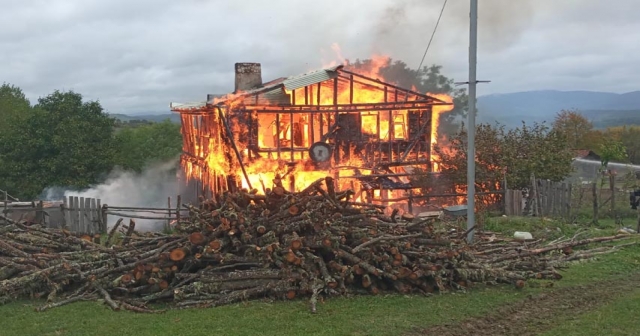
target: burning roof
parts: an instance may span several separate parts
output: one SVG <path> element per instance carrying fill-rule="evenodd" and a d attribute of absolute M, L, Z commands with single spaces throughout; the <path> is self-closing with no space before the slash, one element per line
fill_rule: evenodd
<path fill-rule="evenodd" d="M 171 110 L 175 112 L 188 112 L 205 108 L 207 105 L 222 104 L 239 99 L 249 97 L 253 97 L 263 94 L 272 99 L 264 104 L 274 103 L 287 104 L 291 101 L 287 93 L 288 92 L 337 78 L 345 65 L 331 66 L 301 74 L 285 77 L 281 77 L 262 84 L 255 80 L 245 78 L 258 77 L 254 75 L 260 71 L 260 65 L 256 66 L 257 63 L 237 63 L 236 68 L 236 88 L 233 93 L 229 94 L 208 95 L 206 101 L 191 103 L 170 103 Z M 442 99 L 442 95 L 423 95 L 417 92 L 411 90 L 403 89 L 403 91 L 412 93 L 445 105 L 451 104 L 447 96 Z M 253 72 L 239 72 L 238 65 L 248 65 L 258 68 Z M 382 84 L 384 82 L 376 78 L 374 82 Z"/>

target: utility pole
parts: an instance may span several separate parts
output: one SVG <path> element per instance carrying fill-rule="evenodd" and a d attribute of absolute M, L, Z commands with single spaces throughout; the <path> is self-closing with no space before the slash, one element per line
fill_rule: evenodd
<path fill-rule="evenodd" d="M 476 105 L 476 88 L 477 82 L 476 75 L 477 41 L 477 24 L 478 0 L 470 0 L 470 28 L 469 51 L 469 73 L 468 112 L 468 117 L 467 128 L 468 134 L 467 157 L 467 229 L 469 232 L 467 236 L 468 243 L 472 243 L 474 236 L 474 230 L 472 230 L 475 224 L 475 137 L 476 125 L 475 121 Z"/>

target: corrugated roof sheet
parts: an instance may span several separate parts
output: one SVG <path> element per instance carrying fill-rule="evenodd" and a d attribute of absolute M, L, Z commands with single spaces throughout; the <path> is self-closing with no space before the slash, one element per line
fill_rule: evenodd
<path fill-rule="evenodd" d="M 289 77 L 285 79 L 283 83 L 286 90 L 294 90 L 306 86 L 319 83 L 328 80 L 335 78 L 339 74 L 336 72 L 344 66 L 339 65 L 314 71 L 299 75 Z"/>
<path fill-rule="evenodd" d="M 183 103 L 177 103 L 171 102 L 170 105 L 170 109 L 173 110 L 183 110 L 198 109 L 202 108 L 206 106 L 207 102 L 203 102 Z"/>
<path fill-rule="evenodd" d="M 255 103 L 254 99 L 247 96 L 261 95 L 258 99 L 258 104 L 266 102 L 280 104 L 285 104 L 289 102 L 289 96 L 285 91 L 290 91 L 332 79 L 338 76 L 338 71 L 344 67 L 343 65 L 337 65 L 297 75 L 284 78 L 278 78 L 268 82 L 257 88 L 242 92 L 236 95 L 229 95 L 229 99 L 241 99 L 246 103 L 250 104 Z M 206 107 L 207 103 L 212 104 L 214 102 L 210 94 L 208 102 L 187 103 L 183 104 L 179 103 L 170 103 L 171 110 L 181 110 L 198 109 Z"/>
<path fill-rule="evenodd" d="M 292 90 L 317 83 L 334 78 L 337 74 L 337 70 L 341 69 L 344 65 L 339 65 L 312 71 L 307 73 L 306 73 L 285 78 L 279 78 L 266 83 L 260 87 L 240 93 L 237 97 L 259 94 L 274 91 L 277 89 L 281 89 Z"/>

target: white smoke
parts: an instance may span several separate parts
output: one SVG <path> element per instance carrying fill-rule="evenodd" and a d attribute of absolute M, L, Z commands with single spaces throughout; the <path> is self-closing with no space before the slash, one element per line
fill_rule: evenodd
<path fill-rule="evenodd" d="M 181 172 L 177 159 L 171 161 L 152 165 L 138 173 L 117 168 L 108 175 L 104 182 L 84 190 L 73 190 L 69 188 L 59 187 L 47 188 L 43 193 L 43 199 L 48 200 L 60 200 L 64 197 L 71 196 L 100 199 L 102 204 L 115 207 L 168 208 L 168 198 L 171 197 L 171 207 L 175 210 L 177 196 L 185 191 L 186 187 L 184 180 L 181 176 Z M 167 222 L 166 220 L 134 219 L 136 223 L 136 230 L 145 231 L 154 231 L 161 230 Z M 157 213 L 127 212 L 120 210 L 109 210 L 117 212 L 148 217 L 167 217 L 166 213 Z M 107 219 L 109 228 L 120 218 L 125 218 L 125 223 L 129 222 L 124 216 L 108 215 Z M 176 216 L 174 211 L 171 216 Z"/>

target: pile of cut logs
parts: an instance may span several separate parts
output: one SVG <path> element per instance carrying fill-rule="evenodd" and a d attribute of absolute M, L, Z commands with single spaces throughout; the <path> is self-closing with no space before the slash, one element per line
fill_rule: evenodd
<path fill-rule="evenodd" d="M 0 216 L 0 303 L 26 298 L 46 298 L 47 302 L 36 310 L 40 311 L 81 300 L 100 300 L 115 310 L 125 309 L 137 312 L 160 312 L 153 308 L 153 303 L 165 303 L 165 307 L 179 308 L 220 306 L 246 300 L 263 298 L 290 300 L 299 297 L 309 297 L 311 309 L 314 313 L 319 299 L 333 296 L 389 292 L 430 294 L 464 289 L 478 283 L 508 283 L 520 287 L 529 279 L 560 279 L 557 269 L 569 261 L 612 251 L 615 247 L 601 247 L 590 250 L 572 250 L 577 246 L 625 238 L 617 236 L 579 240 L 575 237 L 548 243 L 540 241 L 521 242 L 485 232 L 476 234 L 476 243 L 469 245 L 464 240 L 468 233 L 426 220 L 415 219 L 410 214 L 385 216 L 382 206 L 358 203 L 352 200 L 354 191 L 335 191 L 333 179 L 329 177 L 316 181 L 300 192 L 288 193 L 278 181 L 263 196 L 254 191 L 240 191 L 201 201 L 198 207 L 188 206 L 190 216 L 177 224 L 173 234 L 136 232 L 133 220 L 127 226 L 121 220 L 104 236 L 78 237 L 68 231 L 29 226 Z"/>

